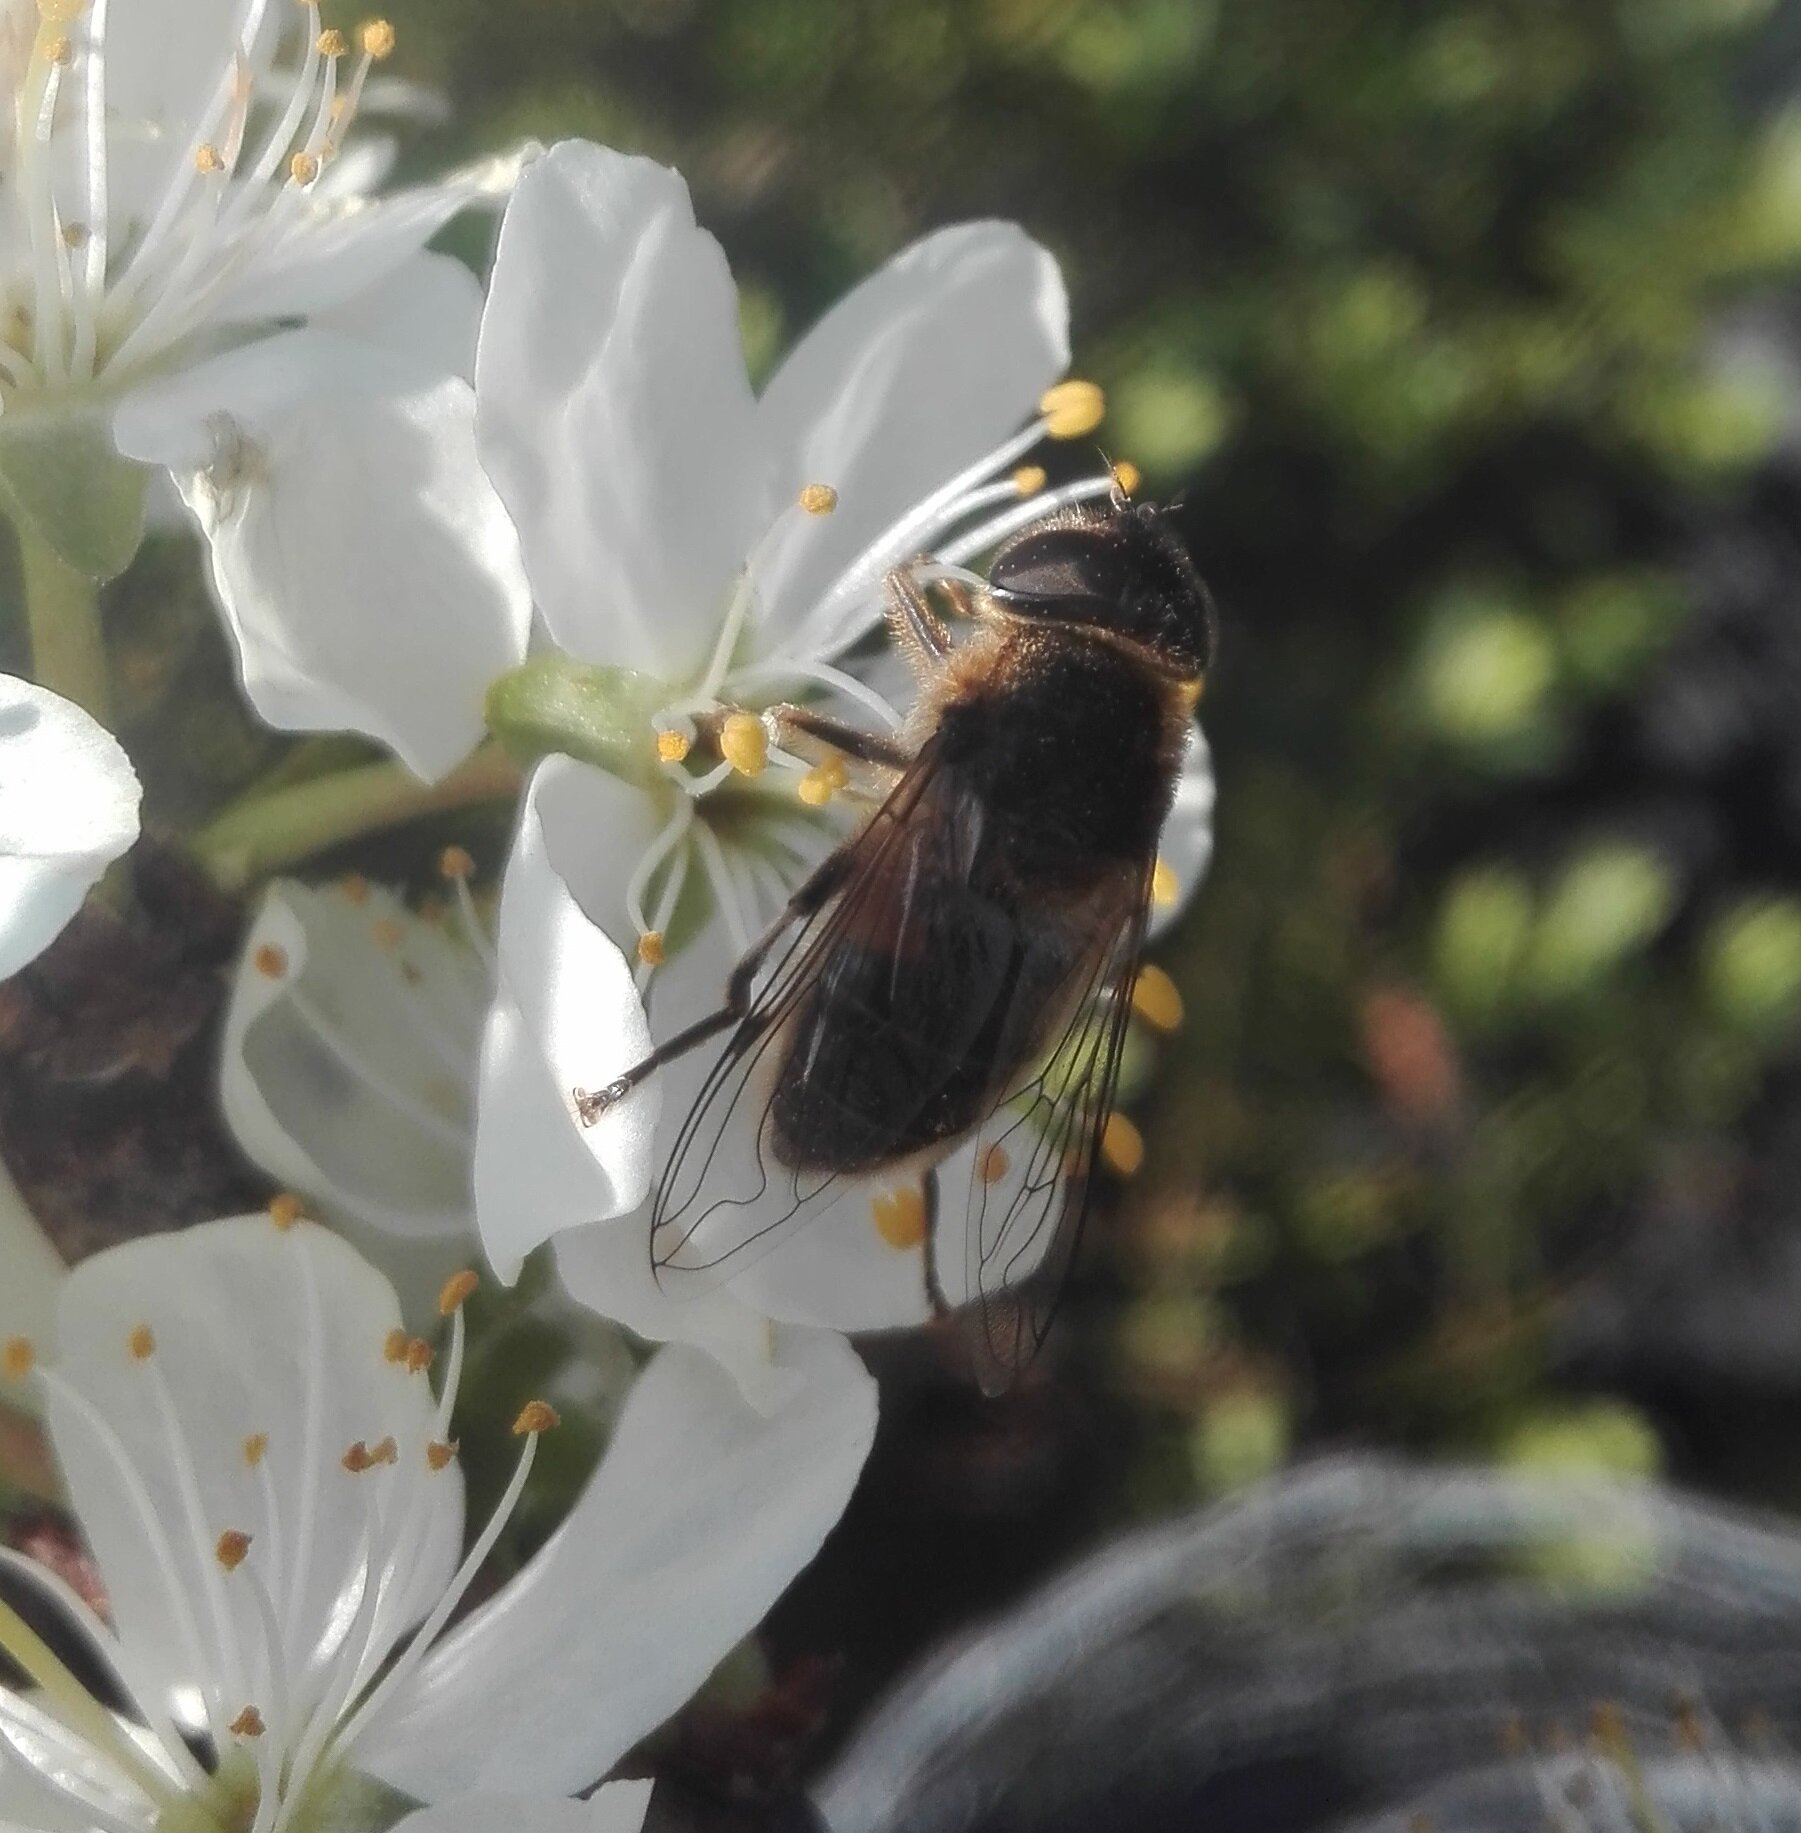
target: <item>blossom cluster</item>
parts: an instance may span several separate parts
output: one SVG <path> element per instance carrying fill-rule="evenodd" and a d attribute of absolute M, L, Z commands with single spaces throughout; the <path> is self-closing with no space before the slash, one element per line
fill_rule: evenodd
<path fill-rule="evenodd" d="M 0 1645 L 29 1683 L 0 1695 L 0 1819 L 29 1828 L 280 1830 L 350 1806 L 374 1824 L 635 1827 L 647 1790 L 620 1782 L 577 1804 L 756 1624 L 844 1509 L 874 1433 L 876 1393 L 846 1334 L 923 1323 L 930 1311 L 918 1233 L 885 1226 L 884 1195 L 860 1186 L 727 1278 L 692 1282 L 652 1272 L 647 1196 L 671 1129 L 706 1070 L 689 1058 L 596 1118 L 583 1099 L 718 1004 L 730 969 L 857 817 L 841 773 L 784 750 L 768 708 L 796 701 L 887 734 L 905 726 L 913 686 L 883 639 L 883 576 L 923 556 L 951 580 L 1042 514 L 1121 489 L 1121 467 L 1050 488 L 1034 449 L 1094 430 L 1100 392 L 1068 379 L 1067 301 L 1055 260 L 1013 224 L 977 221 L 926 235 L 846 296 L 753 388 L 727 262 L 673 170 L 585 142 L 529 149 L 417 188 L 379 193 L 392 145 L 369 130 L 394 32 L 266 6 L 9 0 L 0 9 L 0 78 L 12 103 L 0 224 L 0 504 L 17 530 L 36 679 L 0 679 L 0 977 L 19 971 L 131 863 L 140 786 L 109 719 L 94 592 L 129 563 L 149 512 L 183 518 L 198 536 L 249 706 L 282 731 L 356 733 L 388 750 L 418 809 L 454 806 L 461 786 L 518 791 L 515 836 L 491 897 L 453 846 L 434 911 L 365 878 L 261 883 L 224 1022 L 220 1103 L 242 1149 L 297 1197 L 98 1255 L 1 1317 L 10 1399 L 40 1411 L 105 1590 L 102 1612 L 48 1571 L 0 1551 L 107 1669 L 126 1708 L 100 1701 L 4 1601 Z M 518 1414 L 519 1458 L 495 1515 L 468 1531 L 455 1426 L 473 1253 L 505 1281 L 552 1242 L 562 1297 L 656 1347 L 631 1379 L 603 1459 L 554 1537 L 474 1610 L 467 1594 L 526 1486 L 554 1408 L 535 1399 Z M 1159 854 L 1157 925 L 1170 919 L 1207 867 L 1213 782 L 1197 726 Z M 426 244 L 454 213 L 502 209 L 490 283 Z M 260 874 L 219 842 L 211 855 L 240 890 Z M 31 1226 L 5 1186 L 9 1258 Z"/>

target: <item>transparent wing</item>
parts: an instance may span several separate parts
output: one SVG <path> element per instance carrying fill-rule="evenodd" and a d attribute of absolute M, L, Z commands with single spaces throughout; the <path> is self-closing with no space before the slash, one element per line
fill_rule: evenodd
<path fill-rule="evenodd" d="M 963 1291 L 940 1293 L 949 1302 L 960 1302 L 979 1377 L 987 1393 L 1005 1391 L 1035 1356 L 1050 1328 L 1074 1259 L 1089 1205 L 1094 1162 L 1113 1103 L 1131 1010 L 1130 994 L 1144 939 L 1150 889 L 1148 872 L 1139 883 L 1120 887 L 1119 920 L 1096 929 L 1095 946 L 1084 961 L 1061 1034 L 1025 1082 L 1011 1092 L 940 1175 L 941 1196 L 935 1243 L 943 1273 L 961 1220 Z"/>
<path fill-rule="evenodd" d="M 678 1131 L 653 1202 L 652 1255 L 656 1268 L 730 1277 L 823 1211 L 863 1177 L 837 1168 L 784 1165 L 770 1146 L 778 1073 L 788 1078 L 790 1096 L 806 1096 L 811 1065 L 786 1061 L 793 1022 L 808 1002 L 832 999 L 855 972 L 883 954 L 929 950 L 933 895 L 969 849 L 971 810 L 948 782 L 929 743 L 862 832 L 849 841 L 831 869 L 842 886 L 816 916 L 795 920 L 772 947 L 745 1014 L 727 1038 Z M 939 1091 L 928 1076 L 895 1082 L 896 1097 L 884 1118 L 896 1143 Z M 862 1139 L 863 1156 L 882 1156 L 881 1137 Z"/>

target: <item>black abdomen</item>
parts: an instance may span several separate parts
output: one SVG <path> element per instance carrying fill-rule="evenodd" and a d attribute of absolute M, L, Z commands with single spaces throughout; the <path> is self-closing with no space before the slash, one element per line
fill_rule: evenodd
<path fill-rule="evenodd" d="M 1179 749 L 1159 684 L 1100 645 L 1052 645 L 1025 638 L 991 692 L 969 695 L 946 708 L 916 767 L 922 777 L 897 793 L 898 824 L 872 823 L 827 956 L 790 1021 L 767 1120 L 774 1155 L 790 1167 L 865 1173 L 944 1146 L 972 1130 L 1055 1040 L 1052 1030 L 1086 994 L 1116 935 L 1133 916 L 1167 808 Z"/>

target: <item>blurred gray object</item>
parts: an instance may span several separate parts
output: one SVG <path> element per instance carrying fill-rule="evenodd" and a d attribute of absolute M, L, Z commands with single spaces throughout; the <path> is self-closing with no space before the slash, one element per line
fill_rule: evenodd
<path fill-rule="evenodd" d="M 995 1833 L 1122 1827 L 1256 1833 L 1347 1826 L 1386 1833 L 1602 1828 L 1634 1833 L 1801 1828 L 1801 1772 L 1789 1753 L 1801 1706 L 1801 1539 L 1785 1527 L 1685 1501 L 1660 1489 L 1344 1458 L 1312 1465 L 1241 1499 L 1119 1542 L 927 1666 L 874 1715 L 814 1795 L 833 1833 Z"/>

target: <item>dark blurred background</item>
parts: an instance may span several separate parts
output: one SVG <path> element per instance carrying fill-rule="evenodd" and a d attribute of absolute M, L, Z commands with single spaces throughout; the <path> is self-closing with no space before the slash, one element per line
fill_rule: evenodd
<path fill-rule="evenodd" d="M 1209 884 L 1159 956 L 1187 1003 L 1183 1031 L 1141 1054 L 1131 1098 L 1150 1144 L 1142 1174 L 1106 1192 L 1064 1323 L 1026 1384 L 989 1404 L 930 1338 L 871 1346 L 886 1385 L 882 1442 L 852 1514 L 773 1621 L 768 1664 L 737 1702 L 696 1711 L 662 1764 L 717 1800 L 774 1795 L 817 1768 L 898 1670 L 938 1636 L 1019 1594 L 1069 1554 L 1333 1446 L 1655 1472 L 1721 1495 L 1801 1508 L 1801 361 L 1801 9 L 1767 0 L 571 0 L 394 0 L 399 73 L 442 92 L 446 116 L 406 136 L 403 174 L 530 137 L 587 136 L 679 164 L 742 282 L 746 342 L 759 369 L 857 278 L 924 229 L 978 215 L 1015 217 L 1060 255 L 1073 297 L 1077 368 L 1109 391 L 1104 441 L 1180 519 L 1224 612 L 1223 654 L 1202 708 L 1219 772 L 1218 852 Z M 445 242 L 480 267 L 491 227 L 466 219 Z M 210 731 L 221 781 L 244 762 Z"/>

